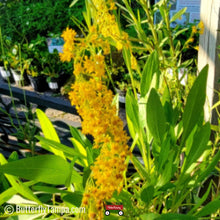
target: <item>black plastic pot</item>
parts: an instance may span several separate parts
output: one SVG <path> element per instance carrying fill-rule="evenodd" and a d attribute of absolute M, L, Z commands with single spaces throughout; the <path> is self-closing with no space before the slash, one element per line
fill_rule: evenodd
<path fill-rule="evenodd" d="M 59 92 L 61 87 L 62 87 L 69 77 L 69 75 L 67 74 L 63 74 L 65 73 L 61 74 L 58 78 L 52 77 L 50 78 L 50 82 L 48 82 L 48 85 L 50 89 L 54 92 Z"/>
<path fill-rule="evenodd" d="M 29 75 L 28 76 L 28 77 L 30 81 L 30 83 L 33 89 L 38 92 L 43 92 L 47 90 L 48 88 L 47 82 L 46 81 L 46 77 L 44 75 L 36 76 L 38 77 L 33 77 Z"/>

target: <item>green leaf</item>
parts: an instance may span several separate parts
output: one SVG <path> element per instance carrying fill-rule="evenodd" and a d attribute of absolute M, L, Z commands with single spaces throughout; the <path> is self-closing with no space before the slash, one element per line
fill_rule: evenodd
<path fill-rule="evenodd" d="M 172 177 L 172 169 L 174 162 L 175 158 L 174 160 L 174 154 L 176 153 L 172 152 L 170 154 L 169 152 L 169 157 L 167 163 L 165 164 L 164 171 L 163 171 L 159 180 L 157 183 L 157 186 L 161 187 L 165 184 L 169 182 Z"/>
<path fill-rule="evenodd" d="M 185 28 L 181 29 L 178 31 L 173 35 L 173 39 L 174 39 L 179 35 L 182 33 L 186 33 L 184 32 L 188 31 L 189 28 Z"/>
<path fill-rule="evenodd" d="M 174 16 L 170 19 L 170 23 L 174 22 L 174 21 L 178 19 L 182 20 L 180 19 L 182 15 L 186 12 L 187 8 L 186 7 L 182 9 L 173 15 Z"/>
<path fill-rule="evenodd" d="M 61 184 L 65 184 L 65 182 L 68 176 L 69 172 L 69 164 L 62 158 L 58 156 L 52 155 L 41 155 L 43 156 L 38 156 L 27 158 L 26 158 L 11 162 L 7 164 L 0 166 L 0 171 L 1 173 L 5 173 L 23 178 L 29 180 L 35 180 L 41 182 L 58 185 Z"/>
<path fill-rule="evenodd" d="M 164 112 L 159 96 L 154 88 L 152 88 L 150 93 L 147 105 L 147 119 L 148 127 L 156 142 L 157 141 L 158 143 L 162 143 L 163 139 L 166 129 L 166 121 Z"/>
<path fill-rule="evenodd" d="M 203 107 L 205 102 L 206 94 L 206 84 L 208 72 L 208 65 L 206 65 L 202 70 L 197 78 L 194 83 L 191 89 L 187 98 L 185 109 L 183 115 L 183 133 L 181 143 L 182 147 L 184 143 L 196 124 L 197 124 L 200 118 L 200 116 L 203 111 Z"/>
<path fill-rule="evenodd" d="M 36 220 L 43 219 L 48 220 L 51 218 L 47 218 L 43 217 L 46 215 L 44 213 L 40 213 L 40 211 L 32 211 L 34 212 L 30 214 L 22 214 L 14 216 L 7 217 L 9 216 L 5 214 L 5 217 L 3 214 L 2 219 L 11 220 Z M 36 214 L 34 213 L 38 213 L 39 212 L 39 214 Z"/>
<path fill-rule="evenodd" d="M 82 185 L 83 181 L 83 177 L 74 169 L 72 169 L 72 173 L 70 174 L 72 174 L 71 179 L 71 183 L 74 183 L 75 185 L 78 184 Z"/>
<path fill-rule="evenodd" d="M 218 150 L 218 151 L 214 157 L 213 157 L 211 162 L 209 163 L 207 167 L 198 178 L 196 182 L 196 184 L 197 184 L 204 181 L 204 179 L 206 179 L 209 175 L 210 177 L 211 172 L 215 169 L 215 167 L 218 163 L 220 159 L 220 150 Z"/>
<path fill-rule="evenodd" d="M 6 177 L 2 174 L 0 174 L 0 192 L 2 192 L 7 189 L 10 188 L 10 185 Z"/>
<path fill-rule="evenodd" d="M 147 117 L 146 111 L 147 107 L 146 109 L 147 103 L 147 98 L 143 98 L 143 97 L 139 99 L 138 104 L 139 114 L 140 120 L 139 118 L 140 122 L 140 126 L 143 128 L 147 128 L 147 124 L 146 115 Z"/>
<path fill-rule="evenodd" d="M 143 167 L 143 166 L 139 160 L 133 155 L 131 158 L 132 163 L 134 164 L 135 168 L 139 174 L 141 178 L 145 179 L 149 181 L 151 181 L 151 180 L 147 172 L 146 171 L 145 167 Z"/>
<path fill-rule="evenodd" d="M 119 193 L 115 191 L 113 195 L 113 197 L 116 201 L 121 202 L 122 205 L 123 203 L 123 207 L 124 207 L 129 210 L 133 210 L 134 208 L 132 199 L 133 195 L 131 193 L 124 189 L 125 190 L 123 190 L 118 194 Z"/>
<path fill-rule="evenodd" d="M 18 153 L 15 151 L 13 151 L 9 157 L 8 160 L 8 162 L 14 161 L 18 160 L 19 156 L 18 158 Z"/>
<path fill-rule="evenodd" d="M 183 165 L 183 171 L 185 171 L 194 163 L 196 163 L 199 158 L 207 148 L 207 146 L 209 139 L 211 131 L 210 127 L 210 123 L 206 123 L 195 135 L 193 139 L 193 143 L 190 150 L 188 155 L 187 155 Z"/>
<path fill-rule="evenodd" d="M 147 213 L 149 214 L 144 214 L 140 216 L 141 220 L 154 220 L 161 215 L 154 213 Z"/>
<path fill-rule="evenodd" d="M 188 214 L 192 215 L 190 214 L 194 213 L 194 211 L 198 209 L 198 207 L 199 209 L 201 205 L 205 202 L 209 195 L 210 191 L 212 187 L 212 183 L 213 184 L 211 181 L 208 188 L 202 197 L 195 205 L 188 213 Z"/>
<path fill-rule="evenodd" d="M 91 171 L 90 167 L 88 167 L 84 169 L 83 172 L 83 186 L 85 189 L 87 181 L 89 179 L 91 172 Z"/>
<path fill-rule="evenodd" d="M 77 140 L 77 141 L 81 143 L 82 146 L 87 147 L 91 147 L 92 149 L 92 145 L 88 138 L 80 132 L 77 128 L 70 126 L 70 131 L 73 138 Z"/>
<path fill-rule="evenodd" d="M 159 61 L 158 54 L 155 50 L 149 57 L 144 67 L 142 75 L 140 88 L 141 92 L 141 97 L 145 97 L 149 89 L 150 89 L 151 83 L 154 73 L 158 73 L 159 69 Z"/>
<path fill-rule="evenodd" d="M 122 51 L 123 57 L 128 70 L 129 72 L 133 71 L 131 69 L 131 61 L 130 56 L 131 58 L 131 54 L 130 50 L 129 50 L 124 47 Z"/>
<path fill-rule="evenodd" d="M 43 143 L 47 145 L 50 145 L 54 150 L 58 150 L 63 152 L 71 156 L 78 156 L 78 157 L 82 156 L 82 155 L 74 150 L 74 149 L 62 144 L 52 140 L 39 136 L 37 136 L 35 137 Z"/>
<path fill-rule="evenodd" d="M 60 141 L 56 131 L 52 124 L 44 112 L 39 109 L 36 109 L 36 113 L 42 129 L 42 131 L 45 137 L 46 138 L 54 141 L 60 143 Z M 54 149 L 51 149 L 52 152 L 56 155 L 63 157 L 65 160 L 65 157 L 62 151 Z M 50 147 L 49 145 L 48 147 Z"/>
<path fill-rule="evenodd" d="M 44 186 L 38 185 L 34 185 L 36 186 L 32 186 L 33 191 L 34 190 L 43 192 L 52 194 L 56 193 L 65 194 L 70 194 L 72 193 L 66 190 L 61 190 L 57 188 L 53 187 Z"/>
<path fill-rule="evenodd" d="M 164 170 L 163 167 L 165 165 L 169 158 L 170 150 L 171 142 L 169 137 L 168 137 L 162 142 L 161 147 L 160 153 L 158 159 L 158 171 L 161 175 L 162 174 Z"/>
<path fill-rule="evenodd" d="M 220 208 L 220 202 L 219 198 L 215 200 L 210 202 L 204 207 L 195 215 L 198 217 L 204 217 L 208 215 L 213 214 L 219 210 Z"/>
<path fill-rule="evenodd" d="M 79 154 L 83 161 L 86 167 L 87 165 L 88 167 L 87 156 L 87 152 L 83 145 L 78 141 L 76 141 L 78 140 L 74 138 L 70 138 L 70 139 L 72 142 L 75 148 L 75 151 Z"/>
<path fill-rule="evenodd" d="M 99 154 L 100 153 L 96 153 L 101 149 L 98 149 L 86 148 L 87 156 L 87 160 L 88 166 L 89 166 L 94 163 L 94 161 Z"/>
<path fill-rule="evenodd" d="M 38 203 L 41 204 L 41 202 L 39 203 L 39 200 L 38 202 L 29 196 L 24 195 L 22 192 L 24 190 L 20 190 L 19 188 L 19 192 L 16 188 L 15 190 L 15 187 L 11 187 L 9 188 L 0 194 L 0 205 L 4 204 L 6 202 L 14 195 L 18 193 L 19 193 L 26 198 L 32 201 L 36 201 Z M 30 186 L 35 184 L 37 182 L 35 181 L 28 181 L 30 182 L 26 182 L 25 181 L 24 186 L 28 188 Z M 28 193 L 28 191 L 25 192 Z"/>
<path fill-rule="evenodd" d="M 73 0 L 71 4 L 70 3 L 69 7 L 73 7 L 78 1 L 79 0 Z"/>
<path fill-rule="evenodd" d="M 198 218 L 195 218 L 197 217 L 181 214 L 177 214 L 170 213 L 166 214 L 163 214 L 159 217 L 154 220 L 198 220 Z"/>
<path fill-rule="evenodd" d="M 72 204 L 77 207 L 80 207 L 82 200 L 83 197 L 82 192 L 76 191 L 72 193 L 64 196 L 63 199 L 65 201 L 71 204 Z"/>
<path fill-rule="evenodd" d="M 15 195 L 17 193 L 18 193 L 28 199 L 36 202 L 40 204 L 42 204 L 41 203 L 37 197 L 38 196 L 34 195 L 32 191 L 17 178 L 17 177 L 6 174 L 4 174 L 6 178 L 7 178 L 9 182 L 16 191 Z M 0 155 L 0 162 L 2 166 L 7 166 L 9 164 L 14 163 L 12 162 L 8 163 L 7 161 L 1 153 Z M 1 165 L 0 167 L 0 173 L 1 171 Z M 15 162 L 18 161 L 17 159 Z"/>
<path fill-rule="evenodd" d="M 139 113 L 137 101 L 134 97 L 134 96 L 130 90 L 129 89 L 126 95 L 126 116 L 129 129 L 129 131 L 133 139 L 134 139 L 135 135 L 139 132 L 140 128 L 139 117 Z"/>
<path fill-rule="evenodd" d="M 152 186 L 149 186 L 145 188 L 141 191 L 141 200 L 143 201 L 148 205 L 151 201 L 153 199 L 154 193 L 154 186 L 150 185 Z"/>

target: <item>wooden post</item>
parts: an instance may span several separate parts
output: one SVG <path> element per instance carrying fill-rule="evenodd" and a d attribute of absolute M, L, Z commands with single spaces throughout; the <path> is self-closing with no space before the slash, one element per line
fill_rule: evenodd
<path fill-rule="evenodd" d="M 211 121 L 211 123 L 216 124 L 218 123 L 218 116 L 216 110 L 211 111 L 211 107 L 219 100 L 218 95 L 216 91 L 220 92 L 220 83 L 217 82 L 220 80 L 220 60 L 218 56 L 220 52 L 217 48 L 220 44 L 220 0 L 201 0 L 201 6 L 200 17 L 205 26 L 204 34 L 200 36 L 198 62 L 198 66 L 200 71 L 206 64 L 209 64 L 209 69 L 207 87 L 207 100 L 205 108 L 205 117 L 207 121 Z"/>

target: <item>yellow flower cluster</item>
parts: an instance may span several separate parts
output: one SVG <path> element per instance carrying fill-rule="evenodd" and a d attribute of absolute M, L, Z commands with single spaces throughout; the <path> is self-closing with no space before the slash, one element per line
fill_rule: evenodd
<path fill-rule="evenodd" d="M 81 67 L 77 69 L 77 79 L 79 80 L 72 85 L 72 91 L 68 94 L 72 105 L 75 105 L 78 112 L 81 116 L 83 120 L 82 123 L 82 132 L 85 134 L 91 134 L 94 138 L 94 148 L 100 148 L 100 154 L 91 169 L 92 171 L 91 177 L 95 180 L 95 185 L 88 187 L 87 191 L 83 199 L 83 205 L 85 206 L 89 204 L 89 200 L 92 200 L 96 207 L 91 208 L 95 213 L 99 213 L 99 216 L 102 216 L 103 202 L 111 198 L 115 190 L 119 192 L 122 188 L 123 182 L 123 173 L 126 169 L 125 159 L 127 155 L 131 155 L 127 144 L 128 138 L 123 128 L 123 123 L 120 118 L 116 114 L 116 106 L 112 104 L 113 98 L 112 91 L 108 90 L 102 79 L 104 76 L 104 71 L 103 58 L 100 54 L 95 56 L 85 57 L 84 62 L 81 62 Z M 88 66 L 84 63 L 88 61 Z M 83 77 L 85 73 L 88 77 Z"/>
<path fill-rule="evenodd" d="M 203 22 L 201 20 L 196 27 L 195 25 L 193 26 L 192 27 L 192 34 L 198 33 L 202 35 L 204 32 L 205 27 Z"/>
<path fill-rule="evenodd" d="M 94 20 L 95 24 L 98 28 L 100 33 L 106 38 L 110 37 L 112 39 L 115 41 L 117 49 L 120 50 L 125 46 L 128 48 L 130 47 L 130 43 L 128 39 L 128 34 L 125 32 L 121 31 L 116 21 L 116 19 L 113 13 L 111 12 L 116 8 L 115 4 L 113 0 L 105 0 L 107 1 L 101 0 L 94 0 L 92 1 L 95 7 Z"/>
<path fill-rule="evenodd" d="M 190 37 L 186 42 L 185 44 L 187 49 L 188 47 L 189 49 L 189 44 L 194 42 L 194 36 L 197 32 L 198 33 L 202 35 L 204 32 L 204 24 L 201 20 L 196 27 L 195 25 L 193 26 L 192 27 L 192 31 Z M 199 46 L 195 46 L 193 47 L 195 50 L 199 50 Z"/>
<path fill-rule="evenodd" d="M 123 186 L 123 175 L 127 168 L 126 157 L 131 154 L 127 144 L 128 138 L 126 133 L 123 129 L 123 123 L 117 115 L 116 106 L 112 104 L 113 100 L 113 93 L 109 90 L 105 84 L 106 80 L 105 69 L 105 55 L 110 53 L 110 46 L 107 39 L 111 38 L 115 41 L 118 49 L 122 49 L 123 46 L 131 47 L 128 42 L 128 36 L 124 33 L 120 31 L 114 16 L 110 13 L 115 7 L 114 1 L 110 0 L 105 1 L 97 0 L 93 0 L 97 16 L 94 20 L 94 24 L 89 27 L 87 37 L 75 40 L 76 34 L 74 30 L 67 28 L 62 35 L 65 41 L 63 52 L 60 56 L 62 61 L 69 61 L 74 58 L 74 73 L 76 80 L 72 87 L 69 97 L 72 105 L 75 105 L 78 112 L 82 118 L 82 133 L 94 136 L 94 148 L 100 148 L 100 154 L 91 168 L 91 177 L 93 180 L 93 184 L 88 184 L 83 199 L 82 206 L 88 206 L 90 219 L 102 219 L 104 203 L 106 200 L 110 199 L 115 191 L 120 192 Z M 131 58 L 132 68 L 136 68 L 137 64 L 136 59 L 132 56 Z"/>
<path fill-rule="evenodd" d="M 205 27 L 203 22 L 201 20 L 197 26 L 199 30 L 199 34 L 203 34 L 204 32 Z"/>
<path fill-rule="evenodd" d="M 63 53 L 58 54 L 60 55 L 61 62 L 62 61 L 69 61 L 67 62 L 71 61 L 72 58 L 73 60 L 74 55 L 73 50 L 74 52 L 74 41 L 76 34 L 76 32 L 74 30 L 70 29 L 67 27 L 66 29 L 61 36 L 62 36 L 65 42 L 64 46 L 63 47 Z"/>

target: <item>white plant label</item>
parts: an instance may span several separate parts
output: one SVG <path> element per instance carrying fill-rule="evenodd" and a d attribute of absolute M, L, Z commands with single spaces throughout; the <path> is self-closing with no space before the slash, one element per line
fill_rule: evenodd
<path fill-rule="evenodd" d="M 58 89 L 58 84 L 55 82 L 49 82 L 49 85 L 50 89 Z"/>

